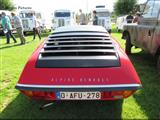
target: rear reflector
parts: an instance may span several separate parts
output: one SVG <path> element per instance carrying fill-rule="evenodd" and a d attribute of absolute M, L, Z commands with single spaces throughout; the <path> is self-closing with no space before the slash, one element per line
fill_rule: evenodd
<path fill-rule="evenodd" d="M 126 98 L 133 94 L 135 91 L 136 90 L 127 90 L 129 91 L 125 90 L 123 93 L 123 97 Z"/>
<path fill-rule="evenodd" d="M 123 91 L 113 91 L 111 92 L 111 96 L 114 98 L 121 99 L 122 98 L 126 98 L 133 94 L 135 91 L 136 90 L 125 90 Z"/>
<path fill-rule="evenodd" d="M 45 98 L 47 100 L 54 100 L 56 97 L 54 92 L 47 92 L 33 91 L 27 91 L 21 90 L 21 92 L 25 95 L 29 97 L 32 97 L 36 99 L 41 99 Z"/>
<path fill-rule="evenodd" d="M 21 90 L 21 92 L 25 95 L 29 97 L 32 97 L 33 96 L 33 92 L 31 91 L 27 91 Z"/>

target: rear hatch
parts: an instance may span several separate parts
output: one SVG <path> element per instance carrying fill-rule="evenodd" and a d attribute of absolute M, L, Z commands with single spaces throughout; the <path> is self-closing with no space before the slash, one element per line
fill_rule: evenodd
<path fill-rule="evenodd" d="M 82 31 L 78 31 L 72 32 L 74 31 L 71 31 L 67 32 L 59 32 L 49 36 L 48 40 L 46 42 L 40 52 L 36 65 L 37 68 L 96 68 L 115 67 L 119 67 L 120 65 L 118 54 L 112 41 L 109 35 L 105 32 Z"/>

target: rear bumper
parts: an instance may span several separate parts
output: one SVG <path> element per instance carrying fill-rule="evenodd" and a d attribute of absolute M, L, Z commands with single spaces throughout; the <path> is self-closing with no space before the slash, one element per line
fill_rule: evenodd
<path fill-rule="evenodd" d="M 126 90 L 137 90 L 142 88 L 142 85 L 140 84 L 124 84 L 108 85 L 37 85 L 21 84 L 17 84 L 16 87 L 16 89 L 21 90 L 37 91 L 53 91 L 51 92 L 58 91 L 111 91 Z"/>

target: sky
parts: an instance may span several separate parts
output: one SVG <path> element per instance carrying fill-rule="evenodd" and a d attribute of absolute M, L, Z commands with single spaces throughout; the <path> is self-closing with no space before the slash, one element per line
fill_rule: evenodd
<path fill-rule="evenodd" d="M 113 10 L 113 5 L 115 1 L 116 0 L 13 0 L 13 1 L 16 5 L 17 6 L 32 7 L 34 10 L 39 11 L 43 14 L 48 14 L 45 16 L 50 16 L 52 12 L 53 14 L 54 12 L 54 10 L 59 9 L 68 9 L 73 11 L 77 13 L 80 10 L 78 9 L 82 9 L 83 12 L 88 12 L 92 11 L 95 7 L 97 5 L 103 5 L 105 4 L 107 8 L 111 11 Z"/>
<path fill-rule="evenodd" d="M 43 12 L 52 13 L 55 11 L 53 10 L 60 9 L 68 9 L 73 11 L 78 12 L 79 9 L 82 9 L 83 12 L 88 12 L 92 11 L 95 7 L 97 5 L 105 5 L 107 9 L 108 8 L 111 11 L 113 11 L 113 6 L 116 0 L 13 0 L 13 2 L 14 2 L 16 6 L 31 7 L 35 10 Z M 139 0 L 139 3 L 143 3 L 147 0 Z"/>

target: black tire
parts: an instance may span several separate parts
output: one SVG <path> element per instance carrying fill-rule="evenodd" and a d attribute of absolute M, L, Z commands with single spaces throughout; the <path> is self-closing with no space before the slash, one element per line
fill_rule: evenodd
<path fill-rule="evenodd" d="M 157 68 L 159 75 L 160 73 L 160 53 L 157 58 Z"/>
<path fill-rule="evenodd" d="M 127 55 L 131 54 L 131 50 L 132 46 L 130 39 L 130 36 L 128 32 L 125 37 L 126 39 L 125 50 L 126 54 L 129 54 Z"/>
<path fill-rule="evenodd" d="M 110 30 L 112 29 L 108 30 L 108 33 L 111 34 L 112 30 Z"/>
<path fill-rule="evenodd" d="M 26 37 L 27 33 L 27 32 L 23 32 L 23 33 Z"/>

